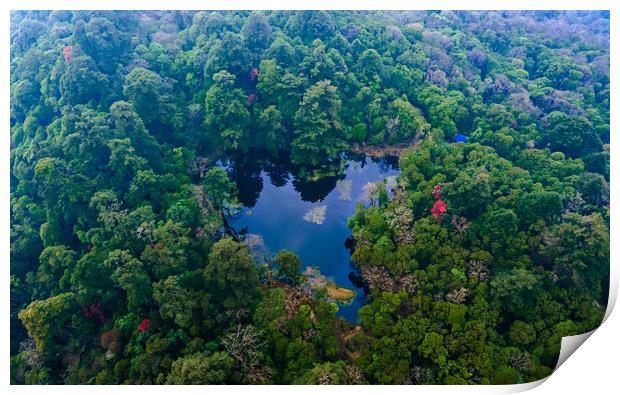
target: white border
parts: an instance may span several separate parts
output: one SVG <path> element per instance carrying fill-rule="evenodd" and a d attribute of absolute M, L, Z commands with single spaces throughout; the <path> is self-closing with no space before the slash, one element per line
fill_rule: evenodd
<path fill-rule="evenodd" d="M 615 102 L 618 71 L 618 52 L 616 44 L 618 39 L 618 13 L 620 1 L 615 0 L 505 0 L 501 1 L 475 0 L 446 0 L 435 2 L 418 1 L 320 0 L 297 1 L 269 0 L 213 0 L 209 1 L 185 0 L 168 1 L 158 0 L 64 0 L 23 0 L 12 2 L 4 0 L 1 4 L 0 24 L 2 28 L 3 77 L 2 82 L 2 143 L 0 147 L 0 157 L 6 174 L 1 179 L 0 200 L 2 207 L 0 214 L 0 260 L 3 264 L 2 299 L 0 317 L 9 317 L 9 196 L 8 192 L 9 168 L 9 32 L 10 9 L 263 9 L 372 9 L 376 10 L 427 9 L 518 10 L 522 9 L 539 10 L 572 9 L 611 9 L 611 68 L 612 72 L 611 95 L 612 109 Z M 620 349 L 620 317 L 618 313 L 610 314 L 617 298 L 618 286 L 618 266 L 620 255 L 618 248 L 612 247 L 610 297 L 606 320 L 593 336 L 547 380 L 545 384 L 536 388 L 535 393 L 611 393 L 617 391 L 619 381 L 617 353 Z M 292 392 L 302 394 L 354 392 L 358 394 L 375 394 L 384 392 L 438 394 L 463 393 L 477 394 L 494 393 L 513 393 L 533 388 L 546 380 L 535 383 L 509 386 L 377 386 L 320 387 L 316 386 L 256 386 L 200 387 L 184 386 L 181 390 L 195 393 L 231 393 L 288 394 Z M 126 393 L 159 393 L 176 392 L 182 388 L 163 386 L 116 386 L 112 388 L 101 386 L 86 387 L 80 386 L 10 386 L 9 391 L 17 393 L 29 393 L 36 392 L 73 394 L 88 391 L 95 393 L 107 393 L 111 391 Z M 0 366 L 0 376 L 5 386 L 9 384 L 9 320 L 5 318 L 0 329 L 0 339 L 4 339 L 0 346 L 5 350 Z M 618 173 L 614 133 L 612 131 L 611 192 L 612 206 L 616 207 L 620 187 L 615 177 Z M 611 246 L 618 246 L 619 237 L 617 215 L 611 217 Z M 612 111 L 611 130 L 615 131 L 618 124 L 616 111 Z M 565 342 L 576 341 L 565 337 L 563 341 L 563 351 Z"/>

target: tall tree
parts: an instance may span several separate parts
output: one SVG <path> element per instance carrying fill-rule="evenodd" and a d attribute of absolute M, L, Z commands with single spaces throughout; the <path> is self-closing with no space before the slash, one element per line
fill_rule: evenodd
<path fill-rule="evenodd" d="M 324 80 L 315 84 L 306 91 L 294 118 L 295 130 L 295 138 L 292 143 L 291 158 L 294 163 L 316 166 L 327 161 L 335 159 L 342 148 L 343 143 L 341 136 L 342 125 L 340 119 L 341 101 L 337 93 L 337 88 L 332 85 L 330 81 Z"/>

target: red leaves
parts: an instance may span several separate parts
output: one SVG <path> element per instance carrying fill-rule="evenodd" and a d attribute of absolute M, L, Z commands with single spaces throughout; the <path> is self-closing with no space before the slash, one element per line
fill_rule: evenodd
<path fill-rule="evenodd" d="M 114 333 L 111 331 L 107 331 L 109 332 L 106 332 L 101 335 L 101 339 L 102 347 L 107 348 L 110 343 L 116 340 Z"/>
<path fill-rule="evenodd" d="M 440 199 L 436 201 L 431 210 L 432 215 L 436 218 L 440 220 L 442 215 L 447 212 L 447 207 L 444 201 Z"/>
<path fill-rule="evenodd" d="M 98 304 L 83 305 L 82 308 L 84 315 L 89 319 L 97 320 L 101 323 L 105 323 L 105 317 L 102 311 L 101 310 L 99 302 Z"/>
<path fill-rule="evenodd" d="M 115 328 L 106 332 L 101 335 L 101 346 L 105 349 L 113 352 L 117 352 L 121 350 L 120 335 L 119 330 Z"/>
<path fill-rule="evenodd" d="M 257 68 L 252 68 L 249 74 L 249 77 L 250 81 L 256 81 L 258 77 L 259 73 L 259 69 Z"/>
<path fill-rule="evenodd" d="M 441 183 L 434 186 L 432 194 L 435 199 L 437 199 L 433 206 L 431 210 L 432 215 L 437 219 L 440 220 L 442 215 L 447 212 L 447 206 L 445 202 L 441 198 L 441 191 L 446 184 Z"/>
<path fill-rule="evenodd" d="M 440 183 L 435 186 L 432 193 L 434 198 L 436 199 L 440 199 L 440 193 L 443 188 L 446 185 L 442 183 Z"/>
<path fill-rule="evenodd" d="M 147 331 L 150 328 L 151 324 L 151 320 L 147 318 L 146 318 L 140 323 L 139 327 L 139 331 L 143 333 Z"/>
<path fill-rule="evenodd" d="M 250 107 L 256 99 L 256 95 L 253 93 L 247 96 L 247 102 Z"/>
<path fill-rule="evenodd" d="M 65 61 L 68 62 L 70 61 L 71 57 L 72 46 L 65 46 L 63 49 L 63 53 Z"/>

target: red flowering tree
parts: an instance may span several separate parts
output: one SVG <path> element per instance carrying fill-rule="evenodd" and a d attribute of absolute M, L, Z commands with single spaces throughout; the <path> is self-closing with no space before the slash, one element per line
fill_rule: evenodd
<path fill-rule="evenodd" d="M 70 61 L 71 57 L 72 46 L 65 46 L 63 49 L 63 53 L 65 61 L 68 62 Z"/>
<path fill-rule="evenodd" d="M 102 311 L 99 303 L 95 304 L 85 305 L 82 306 L 82 310 L 84 314 L 88 319 L 100 321 L 98 322 L 103 323 L 105 322 L 105 317 Z"/>
<path fill-rule="evenodd" d="M 446 185 L 442 183 L 439 184 L 435 185 L 432 194 L 435 199 L 439 199 L 441 198 L 440 193 L 443 188 Z"/>
<path fill-rule="evenodd" d="M 118 329 L 115 328 L 106 332 L 101 335 L 101 346 L 105 349 L 114 352 L 120 351 L 121 347 L 120 338 L 120 334 Z"/>
<path fill-rule="evenodd" d="M 249 77 L 250 81 L 255 81 L 258 79 L 259 73 L 259 69 L 257 68 L 252 68 L 249 74 Z"/>
<path fill-rule="evenodd" d="M 139 331 L 143 333 L 147 331 L 150 328 L 151 324 L 151 320 L 147 318 L 146 318 L 140 323 L 139 327 Z"/>
<path fill-rule="evenodd" d="M 433 206 L 431 210 L 432 215 L 437 219 L 440 220 L 442 215 L 447 212 L 447 206 L 445 202 L 441 198 L 441 192 L 446 184 L 444 183 L 438 183 L 433 189 L 432 196 L 437 199 Z"/>
<path fill-rule="evenodd" d="M 446 203 L 442 200 L 440 199 L 436 201 L 431 210 L 432 215 L 437 219 L 440 220 L 442 215 L 447 212 L 447 208 Z"/>

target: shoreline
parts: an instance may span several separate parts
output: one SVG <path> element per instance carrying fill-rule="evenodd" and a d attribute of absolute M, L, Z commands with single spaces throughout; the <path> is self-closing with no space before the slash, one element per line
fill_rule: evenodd
<path fill-rule="evenodd" d="M 400 157 L 403 152 L 411 148 L 414 148 L 420 144 L 424 139 L 421 133 L 418 133 L 414 138 L 399 143 L 395 145 L 382 145 L 378 146 L 368 145 L 362 145 L 358 143 L 354 144 L 350 149 L 351 152 L 358 154 L 362 154 L 367 156 L 379 158 L 387 156 L 395 156 Z"/>

